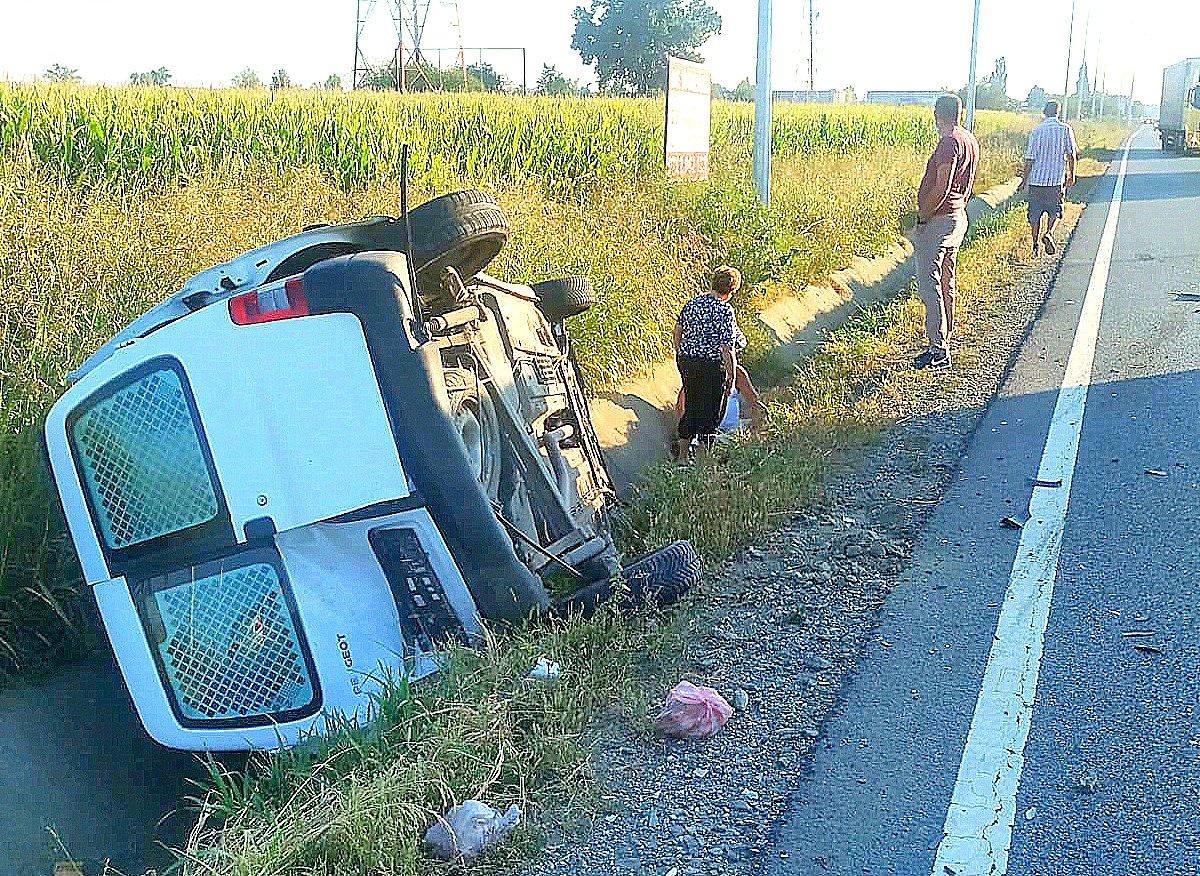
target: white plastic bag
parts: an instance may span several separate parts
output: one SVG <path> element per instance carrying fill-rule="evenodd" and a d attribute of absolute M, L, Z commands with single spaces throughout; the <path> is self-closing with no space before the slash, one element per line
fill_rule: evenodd
<path fill-rule="evenodd" d="M 428 829 L 424 839 L 435 857 L 447 861 L 458 859 L 470 860 L 478 856 L 484 849 L 505 839 L 519 823 L 521 816 L 520 808 L 514 803 L 503 813 L 478 800 L 468 800 L 452 808 Z"/>

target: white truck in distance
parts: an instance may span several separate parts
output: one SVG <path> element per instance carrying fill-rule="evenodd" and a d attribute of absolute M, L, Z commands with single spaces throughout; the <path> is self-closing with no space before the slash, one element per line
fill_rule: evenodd
<path fill-rule="evenodd" d="M 1200 150 L 1200 74 L 1200 58 L 1188 58 L 1164 69 L 1158 128 L 1160 133 L 1163 151 L 1182 153 Z"/>

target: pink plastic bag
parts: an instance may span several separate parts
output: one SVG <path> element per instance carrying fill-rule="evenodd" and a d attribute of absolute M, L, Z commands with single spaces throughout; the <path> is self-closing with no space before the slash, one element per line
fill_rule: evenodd
<path fill-rule="evenodd" d="M 694 685 L 687 681 L 680 681 L 668 694 L 665 706 L 655 719 L 657 728 L 666 735 L 679 738 L 703 739 L 711 737 L 720 731 L 733 711 L 729 703 L 713 688 Z"/>

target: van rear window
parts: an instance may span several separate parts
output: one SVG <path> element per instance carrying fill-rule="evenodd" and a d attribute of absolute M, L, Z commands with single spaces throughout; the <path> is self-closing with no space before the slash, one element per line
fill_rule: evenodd
<path fill-rule="evenodd" d="M 150 369 L 123 376 L 90 398 L 68 423 L 72 448 L 98 528 L 108 549 L 121 550 L 208 523 L 218 516 L 220 504 L 187 387 L 175 361 L 158 359 Z"/>
<path fill-rule="evenodd" d="M 147 582 L 137 589 L 149 591 L 140 599 L 143 620 L 178 717 L 186 724 L 231 722 L 240 726 L 290 720 L 319 709 L 319 694 L 307 646 L 278 557 L 263 551 L 251 551 Z"/>

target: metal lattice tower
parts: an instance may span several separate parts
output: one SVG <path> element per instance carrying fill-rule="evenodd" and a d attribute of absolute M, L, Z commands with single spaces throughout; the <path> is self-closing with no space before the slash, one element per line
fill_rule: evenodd
<path fill-rule="evenodd" d="M 450 6 L 451 20 L 451 25 L 454 31 L 458 49 L 456 64 L 462 71 L 464 88 L 468 86 L 468 76 L 459 5 L 458 0 L 442 0 L 443 4 Z"/>
<path fill-rule="evenodd" d="M 404 92 L 423 79 L 427 88 L 432 89 L 435 85 L 429 74 L 430 65 L 422 53 L 422 47 L 434 0 L 387 0 L 386 4 L 395 34 L 395 45 L 389 62 L 395 74 L 395 88 Z M 364 36 L 379 0 L 357 0 L 355 54 L 352 81 L 353 87 L 360 88 L 365 79 L 374 72 L 363 50 Z M 445 13 L 454 32 L 458 46 L 456 64 L 462 71 L 465 86 L 468 78 L 458 0 L 438 0 L 437 6 Z"/>

